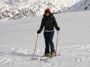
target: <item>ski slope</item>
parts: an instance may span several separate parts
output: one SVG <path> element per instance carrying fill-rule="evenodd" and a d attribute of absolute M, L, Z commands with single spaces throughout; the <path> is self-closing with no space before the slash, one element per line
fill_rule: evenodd
<path fill-rule="evenodd" d="M 79 2 L 70 7 L 71 8 L 67 11 L 71 12 L 78 11 L 83 11 L 90 10 L 90 0 L 80 0 Z"/>
<path fill-rule="evenodd" d="M 35 56 L 39 59 L 35 60 L 30 60 L 31 56 L 32 57 L 34 49 L 36 38 L 37 35 L 36 32 L 37 31 L 39 27 L 41 22 L 42 16 L 33 18 L 25 18 L 14 20 L 4 21 L 0 21 L 0 67 L 37 67 L 35 66 L 40 67 L 90 67 L 90 36 L 89 38 L 90 32 L 90 11 L 83 11 L 81 12 L 76 12 L 64 13 L 56 15 L 55 16 L 58 23 L 61 28 L 60 32 L 59 33 L 58 49 L 58 53 L 62 54 L 61 55 L 51 59 L 52 60 L 48 60 L 48 62 L 44 62 L 39 60 L 41 58 L 38 56 L 42 56 L 44 52 L 44 47 L 43 31 L 39 36 L 38 41 L 38 45 L 37 47 Z M 54 40 L 54 44 L 56 44 L 56 34 L 55 32 Z"/>

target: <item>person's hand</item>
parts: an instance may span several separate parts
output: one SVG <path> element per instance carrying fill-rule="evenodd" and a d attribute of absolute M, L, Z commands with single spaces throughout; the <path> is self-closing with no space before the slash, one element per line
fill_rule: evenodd
<path fill-rule="evenodd" d="M 38 29 L 37 34 L 40 34 L 40 31 Z"/>
<path fill-rule="evenodd" d="M 57 28 L 58 32 L 60 29 L 58 26 Z"/>

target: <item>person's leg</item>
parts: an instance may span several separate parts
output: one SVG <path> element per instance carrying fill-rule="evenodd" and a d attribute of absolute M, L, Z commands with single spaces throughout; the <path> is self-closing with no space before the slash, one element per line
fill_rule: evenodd
<path fill-rule="evenodd" d="M 51 53 L 55 52 L 54 44 L 53 41 L 54 31 L 49 33 L 51 34 L 49 35 L 50 37 L 50 41 L 49 39 L 50 43 Z"/>
<path fill-rule="evenodd" d="M 44 36 L 45 42 L 45 53 L 50 53 L 49 48 L 49 37 L 48 32 L 44 32 Z"/>

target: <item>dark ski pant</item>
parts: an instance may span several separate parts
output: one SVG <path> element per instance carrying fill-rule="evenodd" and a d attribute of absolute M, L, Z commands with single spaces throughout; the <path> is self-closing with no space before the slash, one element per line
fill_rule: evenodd
<path fill-rule="evenodd" d="M 53 41 L 54 31 L 50 32 L 44 32 L 45 44 L 45 53 L 49 53 L 52 52 L 50 53 L 55 52 Z"/>

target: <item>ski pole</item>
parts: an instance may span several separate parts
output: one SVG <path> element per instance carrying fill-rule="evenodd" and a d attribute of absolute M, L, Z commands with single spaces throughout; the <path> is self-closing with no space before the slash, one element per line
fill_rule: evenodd
<path fill-rule="evenodd" d="M 56 54 L 57 52 L 58 42 L 58 38 L 59 32 L 57 30 L 57 34 L 56 43 Z"/>
<path fill-rule="evenodd" d="M 35 46 L 33 56 L 33 58 L 36 52 L 37 45 L 38 39 L 38 33 L 37 36 Z"/>

